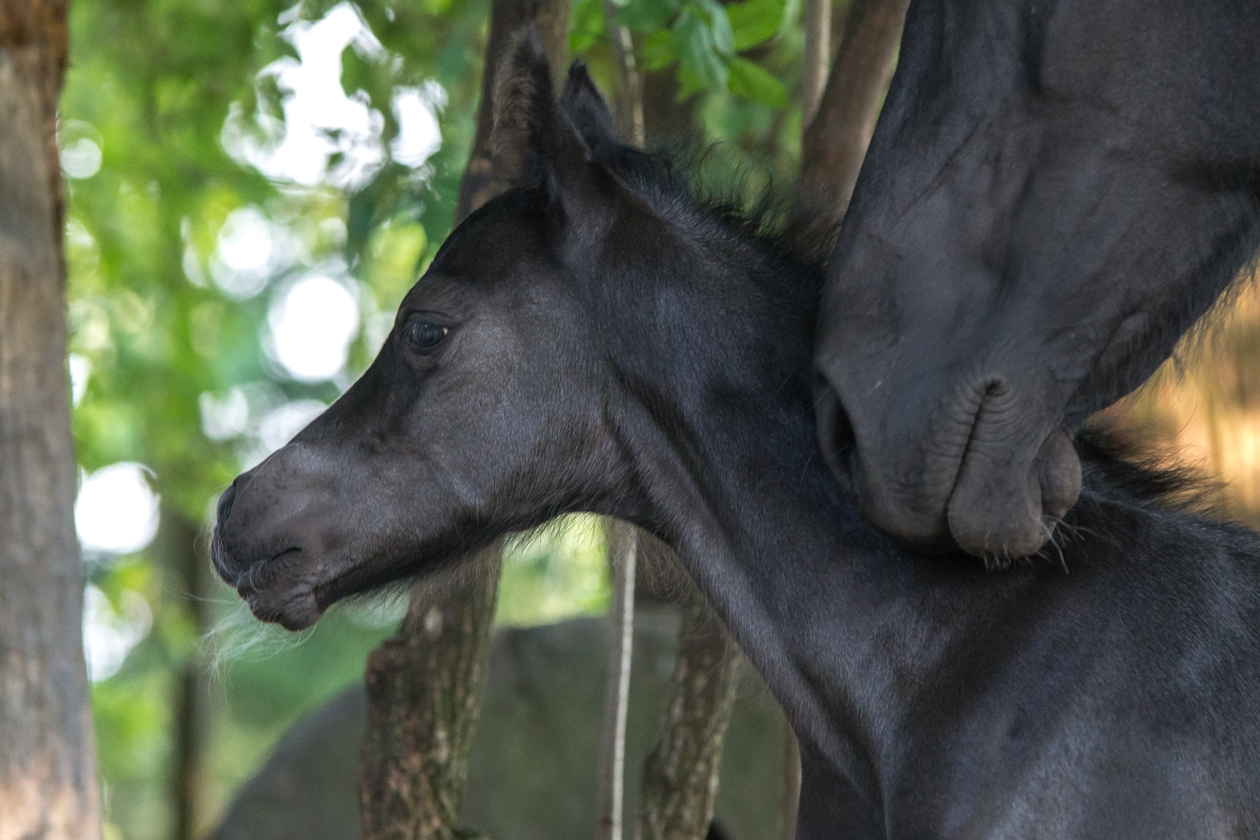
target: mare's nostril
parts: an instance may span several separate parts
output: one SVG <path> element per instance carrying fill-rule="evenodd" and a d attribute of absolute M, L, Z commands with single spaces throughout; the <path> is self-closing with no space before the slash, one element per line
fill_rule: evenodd
<path fill-rule="evenodd" d="M 815 386 L 815 407 L 818 442 L 825 461 L 833 475 L 843 483 L 847 484 L 852 481 L 852 461 L 855 441 L 853 428 L 836 392 L 822 377 L 818 377 Z"/>
<path fill-rule="evenodd" d="M 235 500 L 236 492 L 236 482 L 233 482 L 220 496 L 217 506 L 216 521 L 220 527 L 227 519 L 231 512 Z"/>

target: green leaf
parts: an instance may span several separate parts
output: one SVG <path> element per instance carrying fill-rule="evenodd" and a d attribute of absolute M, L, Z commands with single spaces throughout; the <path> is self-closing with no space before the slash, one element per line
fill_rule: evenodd
<path fill-rule="evenodd" d="M 572 6 L 570 18 L 571 24 L 569 42 L 570 53 L 584 53 L 604 36 L 606 28 L 606 17 L 602 0 L 575 0 Z"/>
<path fill-rule="evenodd" d="M 632 0 L 618 11 L 616 17 L 618 23 L 636 32 L 654 32 L 664 29 L 680 8 L 678 0 Z"/>
<path fill-rule="evenodd" d="M 735 51 L 734 38 L 731 25 L 724 7 L 715 0 L 700 0 L 700 7 L 708 21 L 713 45 L 716 51 L 724 55 L 733 55 Z"/>
<path fill-rule="evenodd" d="M 704 89 L 716 91 L 726 90 L 729 71 L 713 40 L 712 31 L 703 18 L 690 8 L 684 8 L 673 28 L 675 39 L 675 47 L 679 53 L 682 70 L 690 74 L 694 79 L 686 77 L 680 72 L 680 79 L 685 88 L 697 84 Z"/>
<path fill-rule="evenodd" d="M 787 93 L 782 83 L 760 66 L 753 62 L 742 58 L 735 58 L 729 64 L 729 88 L 732 93 L 756 103 L 776 108 L 786 107 L 788 100 Z"/>
<path fill-rule="evenodd" d="M 685 65 L 680 65 L 677 72 L 679 87 L 676 96 L 676 101 L 683 102 L 706 88 L 703 81 Z"/>
<path fill-rule="evenodd" d="M 735 51 L 742 51 L 760 44 L 776 35 L 782 25 L 786 7 L 786 0 L 745 0 L 745 2 L 733 3 L 727 6 L 725 10 L 733 31 Z"/>
<path fill-rule="evenodd" d="M 679 58 L 674 49 L 674 40 L 673 33 L 669 30 L 659 30 L 648 35 L 643 42 L 642 53 L 645 69 L 650 70 L 660 70 L 673 64 Z"/>

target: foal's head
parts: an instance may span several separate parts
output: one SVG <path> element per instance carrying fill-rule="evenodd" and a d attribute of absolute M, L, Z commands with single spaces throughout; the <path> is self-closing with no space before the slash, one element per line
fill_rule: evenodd
<path fill-rule="evenodd" d="M 606 105 L 581 66 L 576 64 L 557 103 L 545 58 L 532 38 L 517 43 L 496 88 L 496 156 L 518 185 L 471 215 L 454 231 L 401 305 L 392 331 L 371 367 L 334 405 L 261 465 L 239 476 L 220 501 L 213 553 L 219 575 L 236 587 L 258 617 L 296 629 L 312 624 L 332 602 L 450 561 L 506 532 L 536 526 L 564 511 L 587 510 L 618 515 L 651 526 L 658 513 L 642 467 L 651 447 L 685 446 L 707 401 L 773 392 L 791 378 L 793 391 L 806 395 L 815 290 L 799 281 L 804 269 L 714 210 L 697 204 L 663 160 L 617 144 Z"/>

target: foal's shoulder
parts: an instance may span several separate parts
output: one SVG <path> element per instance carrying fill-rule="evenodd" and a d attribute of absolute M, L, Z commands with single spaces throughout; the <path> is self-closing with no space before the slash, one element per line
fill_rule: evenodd
<path fill-rule="evenodd" d="M 1145 450 L 1115 432 L 1094 427 L 1079 433 L 1076 442 L 1084 473 L 1081 499 L 1062 524 L 1067 539 L 1077 538 L 1092 553 L 1120 553 L 1138 562 L 1173 571 L 1210 565 L 1223 571 L 1233 568 L 1241 577 L 1254 580 L 1260 594 L 1260 533 L 1233 520 L 1224 504 L 1224 487 L 1220 482 L 1191 467 L 1173 462 L 1167 455 Z"/>

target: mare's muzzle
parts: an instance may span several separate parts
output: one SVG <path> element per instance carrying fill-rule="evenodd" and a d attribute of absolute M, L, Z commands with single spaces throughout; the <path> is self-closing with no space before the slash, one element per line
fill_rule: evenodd
<path fill-rule="evenodd" d="M 816 405 L 820 446 L 830 467 L 854 495 L 861 509 L 879 529 L 911 550 L 935 553 L 961 549 L 999 564 L 1036 553 L 1051 537 L 1055 528 L 1079 496 L 1082 468 L 1068 433 L 1054 421 L 1054 414 L 1039 404 L 1037 388 L 1018 389 L 996 380 L 956 389 L 919 414 L 882 394 L 861 388 L 863 399 L 847 400 L 824 373 L 818 385 Z M 895 392 L 895 382 L 882 385 Z"/>

